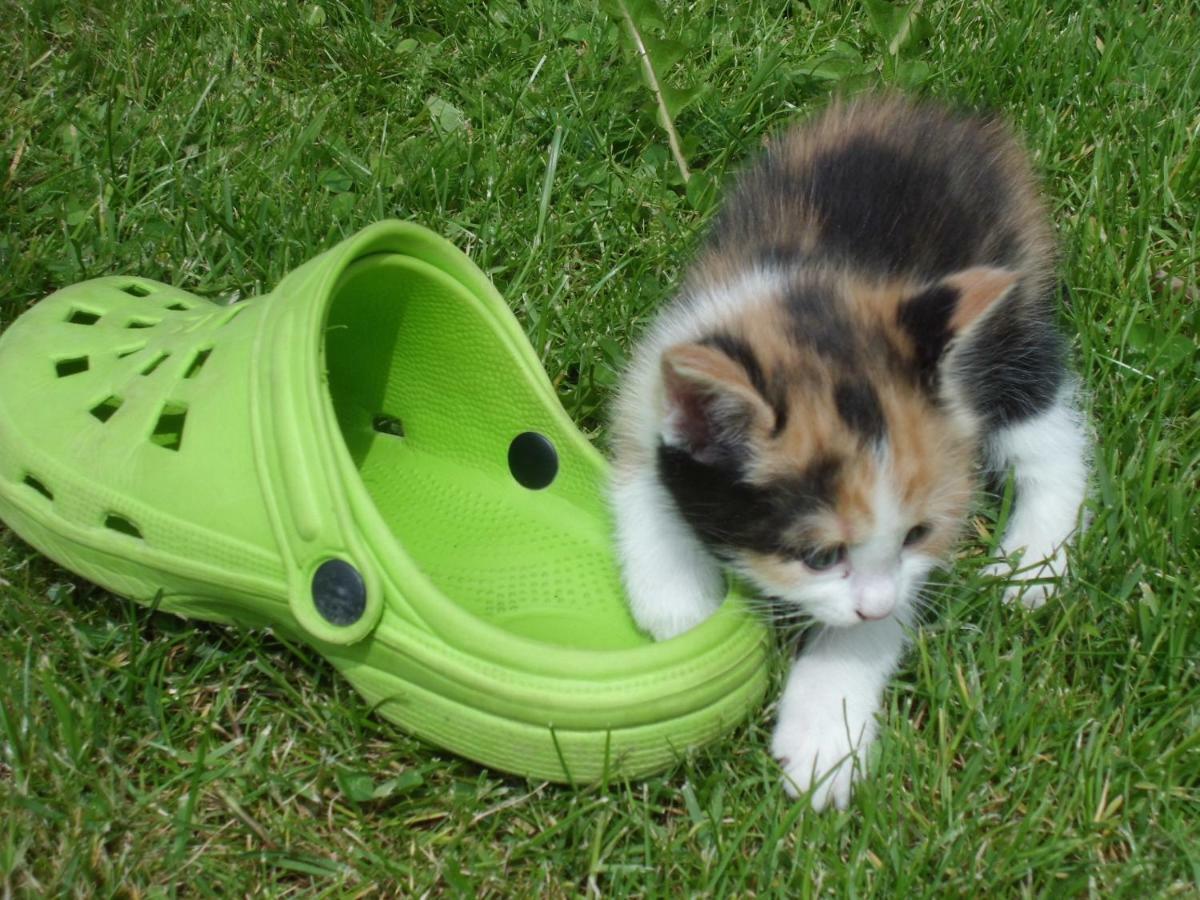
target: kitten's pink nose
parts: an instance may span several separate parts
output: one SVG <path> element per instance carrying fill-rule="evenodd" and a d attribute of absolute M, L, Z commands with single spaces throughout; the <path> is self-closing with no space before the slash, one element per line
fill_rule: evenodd
<path fill-rule="evenodd" d="M 894 609 L 896 602 L 896 586 L 893 578 L 877 576 L 868 576 L 861 579 L 856 589 L 856 613 L 862 621 L 872 621 L 886 618 Z"/>

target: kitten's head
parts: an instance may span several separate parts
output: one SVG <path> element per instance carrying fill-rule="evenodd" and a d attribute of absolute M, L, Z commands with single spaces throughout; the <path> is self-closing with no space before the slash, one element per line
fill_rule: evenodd
<path fill-rule="evenodd" d="M 791 284 L 705 339 L 669 347 L 661 357 L 664 410 L 658 459 L 660 476 L 682 515 L 711 551 L 791 612 L 836 626 L 883 618 L 911 607 L 928 571 L 946 555 L 960 530 L 970 498 L 976 429 L 956 401 L 950 359 L 964 334 L 1014 285 L 1011 273 L 977 268 L 931 286 L 859 284 L 847 279 Z"/>

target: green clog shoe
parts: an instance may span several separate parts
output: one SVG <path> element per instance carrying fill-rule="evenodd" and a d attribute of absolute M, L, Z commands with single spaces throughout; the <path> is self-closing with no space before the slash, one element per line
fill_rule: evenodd
<path fill-rule="evenodd" d="M 428 741 L 491 767 L 540 779 L 580 782 L 645 775 L 726 731 L 752 709 L 765 690 L 765 631 L 733 593 L 716 616 L 686 635 L 657 645 L 637 631 L 627 611 L 616 567 L 604 494 L 606 463 L 570 422 L 513 315 L 485 276 L 452 245 L 417 225 L 391 221 L 369 227 L 295 270 L 269 295 L 224 307 L 158 282 L 132 277 L 99 278 L 62 289 L 27 311 L 0 338 L 0 515 L 19 536 L 65 567 L 113 592 L 184 616 L 244 626 L 266 626 L 315 646 L 382 715 Z"/>

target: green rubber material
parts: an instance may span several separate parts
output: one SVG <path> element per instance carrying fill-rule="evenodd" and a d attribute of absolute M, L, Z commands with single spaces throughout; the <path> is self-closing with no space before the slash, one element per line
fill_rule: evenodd
<path fill-rule="evenodd" d="M 450 243 L 411 223 L 387 221 L 368 227 L 290 273 L 271 294 L 224 307 L 161 283 L 134 277 L 101 277 L 61 289 L 26 312 L 0 336 L 0 518 L 41 553 L 108 590 L 183 616 L 245 626 L 266 626 L 315 646 L 380 714 L 426 740 L 491 767 L 540 779 L 581 782 L 648 775 L 745 718 L 765 691 L 765 632 L 733 590 L 716 616 L 672 641 L 654 643 L 637 631 L 627 611 L 614 558 L 603 459 L 571 423 L 514 316 L 484 274 Z M 314 602 L 313 573 L 330 558 L 349 562 L 363 579 L 347 624 L 330 622 Z M 557 452 L 558 474 L 543 490 L 523 487 L 510 471 L 509 444 L 526 431 L 544 436 Z"/>

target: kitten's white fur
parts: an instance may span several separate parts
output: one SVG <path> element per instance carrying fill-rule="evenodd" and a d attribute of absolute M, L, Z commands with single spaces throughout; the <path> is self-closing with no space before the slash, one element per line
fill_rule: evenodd
<path fill-rule="evenodd" d="M 897 502 L 881 481 L 875 504 L 877 532 L 853 551 L 852 564 L 878 576 L 874 582 L 848 590 L 846 585 L 814 580 L 805 596 L 792 598 L 823 624 L 809 639 L 791 671 L 781 700 L 771 749 L 785 767 L 784 787 L 793 795 L 810 792 L 813 809 L 848 805 L 852 782 L 864 773 L 867 751 L 877 732 L 876 718 L 883 689 L 905 650 L 907 629 L 915 614 L 915 598 L 935 561 L 916 553 L 901 553 L 901 565 L 894 567 L 904 533 Z M 630 386 L 617 413 L 634 437 L 636 451 L 616 473 L 612 493 L 623 576 L 636 622 L 660 641 L 694 628 L 717 609 L 725 592 L 719 566 L 676 512 L 656 473 L 655 447 L 664 434 L 664 400 L 657 366 L 666 347 L 694 339 L 729 315 L 775 292 L 782 279 L 776 272 L 754 271 L 722 289 L 706 290 L 659 321 L 638 356 L 642 365 L 629 373 Z M 1001 547 L 1005 555 L 1022 551 L 1019 583 L 1008 588 L 1005 599 L 1022 596 L 1028 606 L 1039 606 L 1056 590 L 1054 581 L 1025 582 L 1066 574 L 1065 544 L 1075 528 L 1086 487 L 1086 434 L 1067 390 L 1050 409 L 994 434 L 987 449 L 989 462 L 999 468 L 1013 467 L 1018 497 Z M 854 604 L 865 599 L 891 612 L 879 621 L 858 622 Z M 897 573 L 881 575 L 889 558 Z M 1001 562 L 993 568 L 1002 575 L 1010 568 Z"/>
<path fill-rule="evenodd" d="M 633 615 L 639 626 L 657 640 L 669 639 L 698 625 L 717 610 L 725 593 L 725 581 L 716 562 L 674 510 L 670 498 L 658 479 L 654 469 L 635 472 L 633 477 L 615 484 L 612 497 L 617 524 L 618 546 L 627 593 Z"/>
<path fill-rule="evenodd" d="M 847 627 L 823 627 L 809 636 L 805 648 L 793 666 L 778 707 L 777 725 L 770 748 L 785 772 L 784 787 L 793 797 L 811 791 L 811 805 L 818 812 L 831 804 L 842 810 L 848 805 L 852 783 L 865 772 L 867 752 L 877 733 L 876 715 L 884 688 L 895 670 L 906 644 L 907 608 L 880 620 Z"/>
<path fill-rule="evenodd" d="M 1067 573 L 1066 543 L 1077 525 L 1086 490 L 1088 441 L 1082 417 L 1073 403 L 1074 385 L 1062 390 L 1055 404 L 1044 412 L 996 433 L 987 449 L 990 464 L 999 471 L 1013 470 L 1017 498 L 1000 548 L 1005 560 L 988 567 L 991 574 L 1010 575 L 1017 581 L 1006 589 L 1005 601 L 1021 600 L 1028 608 L 1039 608 L 1054 594 L 1057 580 Z M 1019 553 L 1019 569 L 1011 567 Z"/>

